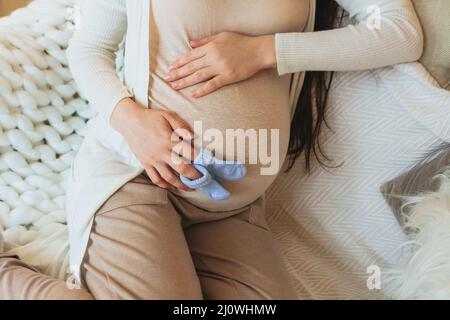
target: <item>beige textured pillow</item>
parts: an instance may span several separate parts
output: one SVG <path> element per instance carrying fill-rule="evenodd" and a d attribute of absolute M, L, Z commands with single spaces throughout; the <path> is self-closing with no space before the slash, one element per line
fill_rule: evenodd
<path fill-rule="evenodd" d="M 450 0 L 413 0 L 414 5 L 422 25 L 425 37 L 425 49 L 424 54 L 420 61 L 440 84 L 444 88 L 450 91 Z"/>

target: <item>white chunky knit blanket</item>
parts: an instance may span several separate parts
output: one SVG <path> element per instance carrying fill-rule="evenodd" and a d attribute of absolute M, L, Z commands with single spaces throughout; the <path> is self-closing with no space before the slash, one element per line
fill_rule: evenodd
<path fill-rule="evenodd" d="M 51 246 L 63 248 L 60 254 L 64 255 L 68 245 L 52 240 L 67 238 L 66 221 L 64 208 L 65 194 L 64 178 L 82 141 L 83 131 L 87 120 L 95 115 L 86 102 L 78 96 L 77 89 L 67 65 L 65 50 L 72 35 L 74 13 L 73 0 L 36 0 L 26 8 L 15 11 L 11 16 L 0 20 L 0 225 L 4 230 L 4 235 L 11 249 L 16 248 L 26 259 L 39 265 L 49 258 L 44 251 L 37 257 L 27 245 L 32 244 L 39 245 L 39 240 L 47 242 L 50 256 L 56 253 Z M 51 274 L 55 275 L 55 271 L 47 270 Z M 28 249 L 31 256 L 27 256 Z"/>

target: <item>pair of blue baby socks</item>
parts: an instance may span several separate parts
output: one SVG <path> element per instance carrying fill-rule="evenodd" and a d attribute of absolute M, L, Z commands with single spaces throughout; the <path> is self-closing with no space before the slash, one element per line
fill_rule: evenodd
<path fill-rule="evenodd" d="M 245 165 L 237 162 L 223 161 L 215 158 L 211 151 L 206 149 L 202 149 L 196 159 L 194 160 L 193 165 L 203 176 L 196 180 L 191 180 L 187 177 L 181 176 L 181 181 L 188 187 L 192 189 L 199 190 L 208 195 L 209 198 L 215 201 L 227 200 L 232 195 L 218 182 L 223 181 L 238 181 L 245 177 L 247 171 Z"/>

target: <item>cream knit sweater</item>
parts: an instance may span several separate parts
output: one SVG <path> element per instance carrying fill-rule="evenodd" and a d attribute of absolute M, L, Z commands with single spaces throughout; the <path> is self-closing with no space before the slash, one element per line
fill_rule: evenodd
<path fill-rule="evenodd" d="M 72 273 L 78 277 L 93 220 L 94 214 L 107 198 L 128 181 L 140 174 L 143 170 L 121 136 L 109 126 L 109 119 L 118 102 L 125 97 L 132 97 L 146 108 L 148 104 L 149 58 L 148 48 L 150 0 L 89 0 L 83 2 L 81 28 L 77 30 L 68 50 L 68 57 L 73 75 L 82 93 L 99 112 L 100 116 L 91 123 L 89 132 L 72 168 L 67 195 L 67 206 L 71 251 L 70 260 Z M 293 110 L 300 93 L 304 71 L 313 70 L 358 70 L 375 68 L 398 63 L 414 61 L 421 57 L 423 42 L 421 28 L 410 0 L 336 0 L 357 23 L 344 28 L 322 32 L 313 32 L 315 0 L 310 1 L 311 14 L 305 33 L 276 34 L 276 49 L 279 74 L 293 73 L 290 100 Z M 126 34 L 125 79 L 121 81 L 115 71 L 115 52 Z"/>

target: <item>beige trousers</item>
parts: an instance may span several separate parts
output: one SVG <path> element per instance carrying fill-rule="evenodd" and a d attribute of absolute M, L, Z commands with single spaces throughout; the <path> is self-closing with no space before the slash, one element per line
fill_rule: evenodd
<path fill-rule="evenodd" d="M 181 198 L 152 184 L 146 175 L 141 175 L 124 186 L 105 203 L 96 215 L 83 266 L 83 277 L 86 289 L 70 289 L 65 282 L 49 278 L 15 257 L 0 254 L 0 299 L 173 299 L 178 300 L 195 299 L 293 299 L 297 298 L 281 259 L 277 246 L 271 235 L 264 217 L 264 202 L 261 198 L 254 203 L 241 209 L 220 213 L 213 213 L 198 208 Z"/>

